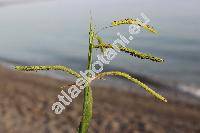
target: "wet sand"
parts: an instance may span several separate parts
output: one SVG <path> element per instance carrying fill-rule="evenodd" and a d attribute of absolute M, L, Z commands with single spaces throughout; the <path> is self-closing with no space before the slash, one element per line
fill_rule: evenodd
<path fill-rule="evenodd" d="M 63 81 L 35 74 L 19 72 L 8 70 L 0 66 L 0 133 L 67 133 L 75 133 L 81 119 L 82 101 L 82 97 L 83 93 L 66 108 L 61 115 L 55 115 L 51 108 L 52 104 L 58 100 L 57 96 L 60 92 L 59 87 L 63 85 L 72 84 L 69 82 Z M 200 108 L 199 104 L 195 104 L 168 99 L 169 103 L 162 103 L 151 97 L 144 96 L 140 94 L 117 90 L 110 87 L 93 87 L 94 104 L 93 117 L 89 131 L 91 133 L 130 133 L 134 132 L 161 133 L 200 133 Z"/>

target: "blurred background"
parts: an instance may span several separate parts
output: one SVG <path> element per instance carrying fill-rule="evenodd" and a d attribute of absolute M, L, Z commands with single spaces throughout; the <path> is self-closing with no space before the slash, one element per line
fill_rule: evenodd
<path fill-rule="evenodd" d="M 159 35 L 154 35 L 143 30 L 138 34 L 128 46 L 142 52 L 149 53 L 165 59 L 165 63 L 156 63 L 131 57 L 125 54 L 118 54 L 116 58 L 108 65 L 104 65 L 104 70 L 121 70 L 135 75 L 140 79 L 161 93 L 166 96 L 171 100 L 178 102 L 181 107 L 178 110 L 175 103 L 171 112 L 175 112 L 180 109 L 194 109 L 189 111 L 180 117 L 179 125 L 174 124 L 172 130 L 166 126 L 154 127 L 156 125 L 151 125 L 152 129 L 147 127 L 144 123 L 138 126 L 144 130 L 136 130 L 142 132 L 200 132 L 200 117 L 196 117 L 200 114 L 199 108 L 200 90 L 200 26 L 199 28 L 200 19 L 199 0 L 179 0 L 175 1 L 171 0 L 166 1 L 154 0 L 112 0 L 108 1 L 104 0 L 98 1 L 94 0 L 80 1 L 54 0 L 0 0 L 0 64 L 4 66 L 2 79 L 9 76 L 7 81 L 1 83 L 2 90 L 10 82 L 17 82 L 9 78 L 14 77 L 19 74 L 12 75 L 13 65 L 66 65 L 78 71 L 85 70 L 87 61 L 89 14 L 90 9 L 92 12 L 93 19 L 97 29 L 101 28 L 108 25 L 113 21 L 125 18 L 141 18 L 141 13 L 144 13 L 150 20 L 149 24 L 159 31 Z M 114 80 L 105 81 L 106 85 L 99 82 L 98 86 L 103 86 L 115 91 L 116 95 L 120 94 L 122 89 L 130 91 L 133 85 L 125 84 L 126 82 L 118 79 Z M 99 33 L 108 42 L 112 42 L 118 38 L 117 32 L 119 32 L 128 38 L 128 26 L 120 26 L 122 27 L 109 29 Z M 118 130 L 104 130 L 104 126 L 98 128 L 99 124 L 96 119 L 100 117 L 97 112 L 97 117 L 93 119 L 97 124 L 93 124 L 90 132 L 132 132 L 133 130 L 126 127 L 122 128 L 124 124 L 119 124 Z M 0 129 L 1 132 L 30 132 L 31 127 L 26 130 L 21 130 L 20 124 L 18 125 L 14 124 L 16 128 L 8 130 L 5 121 L 13 121 L 9 113 L 7 118 L 2 119 Z M 43 72 L 41 73 L 55 78 L 64 79 L 72 83 L 72 78 L 68 77 L 62 73 L 56 72 Z M 73 125 L 72 131 L 59 128 L 61 132 L 73 132 L 77 125 L 79 119 L 73 118 L 75 124 L 70 123 Z M 73 110 L 81 110 L 81 99 L 80 104 L 76 109 L 73 104 L 71 109 L 67 109 L 66 114 L 72 117 L 73 114 L 67 114 Z M 36 132 L 51 132 L 51 130 L 37 128 Z M 149 117 L 136 118 L 137 122 L 145 121 Z M 116 106 L 119 108 L 124 108 L 128 101 L 124 104 L 122 99 L 122 105 Z M 56 100 L 56 95 L 60 92 L 58 91 L 53 95 L 51 100 Z M 183 120 L 182 116 L 194 114 L 194 118 L 189 116 Z M 60 81 L 55 81 L 54 87 L 60 85 Z M 69 123 L 68 119 L 58 118 L 63 120 L 65 124 Z M 144 109 L 151 108 L 149 104 L 145 105 Z M 170 115 L 163 113 L 165 117 L 169 119 Z M 3 100 L 0 109 L 6 104 Z M 158 104 L 164 108 L 161 104 L 153 101 L 154 105 Z M 192 121 L 184 124 L 190 117 Z M 160 119 L 155 113 L 158 124 Z M 52 102 L 46 108 L 50 110 Z M 126 121 L 129 115 L 122 117 Z M 110 101 L 112 106 L 114 99 L 114 95 L 112 100 Z M 131 125 L 129 120 L 125 125 Z M 116 110 L 112 107 L 110 112 Z M 105 115 L 106 119 L 112 117 Z M 6 66 L 10 70 L 4 70 Z M 154 111 L 146 111 L 151 114 Z M 191 105 L 187 107 L 186 102 Z M 76 116 L 81 115 L 79 111 Z M 141 103 L 145 103 L 138 98 Z M 118 124 L 113 124 L 114 128 Z M 121 111 L 118 115 L 125 112 Z M 59 132 L 58 129 L 53 132 Z M 43 83 L 36 80 L 35 82 Z M 17 88 L 14 84 L 12 87 Z M 168 120 L 168 124 L 172 121 Z M 136 125 L 133 129 L 137 129 Z M 130 95 L 131 99 L 134 96 Z M 107 108 L 107 103 L 104 108 Z M 138 92 L 140 94 L 145 92 Z M 133 90 L 134 92 L 138 89 Z"/>

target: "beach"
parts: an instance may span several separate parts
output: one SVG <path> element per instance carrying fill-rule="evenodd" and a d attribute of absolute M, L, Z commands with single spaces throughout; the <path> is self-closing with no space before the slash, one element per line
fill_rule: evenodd
<path fill-rule="evenodd" d="M 73 83 L 48 77 L 37 74 L 20 72 L 6 69 L 1 66 L 0 69 L 0 130 L 1 133 L 37 133 L 51 133 L 49 132 L 58 133 L 71 133 L 76 132 L 81 118 L 81 114 L 83 97 L 83 92 L 68 106 L 65 109 L 62 114 L 56 115 L 51 109 L 52 104 L 57 100 L 57 96 L 62 90 L 58 88 L 63 85 L 71 84 Z M 114 89 L 111 87 L 103 87 L 94 85 L 92 87 L 94 102 L 93 113 L 93 117 L 89 131 L 91 133 L 133 133 L 141 132 L 154 133 L 196 133 L 200 132 L 200 108 L 199 104 L 189 103 L 178 100 L 168 98 L 168 103 L 164 103 L 154 99 L 153 97 L 131 92 Z"/>

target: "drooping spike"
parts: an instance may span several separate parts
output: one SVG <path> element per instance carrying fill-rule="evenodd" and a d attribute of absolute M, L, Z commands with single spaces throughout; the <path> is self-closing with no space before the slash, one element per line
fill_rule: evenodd
<path fill-rule="evenodd" d="M 70 68 L 66 67 L 67 66 L 56 65 L 54 66 L 15 66 L 16 71 L 17 70 L 24 71 L 33 71 L 48 70 L 60 70 L 75 76 L 75 77 L 79 77 L 77 78 L 81 77 L 81 75 L 75 71 Z"/>
<path fill-rule="evenodd" d="M 125 24 L 130 24 L 131 26 L 131 24 L 140 26 L 140 27 L 144 28 L 144 29 L 156 34 L 158 34 L 158 33 L 153 27 L 149 25 L 144 23 L 138 19 L 134 19 L 126 18 L 128 19 L 117 20 L 119 21 L 114 21 L 110 24 L 113 26 L 119 26 Z"/>
<path fill-rule="evenodd" d="M 143 83 L 137 79 L 133 77 L 126 73 L 118 71 L 110 71 L 108 72 L 104 72 L 97 74 L 95 78 L 93 79 L 92 80 L 101 78 L 107 76 L 121 76 L 127 79 L 143 88 L 150 94 L 154 96 L 156 98 L 164 102 L 168 102 L 166 101 L 168 100 L 161 95 L 153 90 Z"/>

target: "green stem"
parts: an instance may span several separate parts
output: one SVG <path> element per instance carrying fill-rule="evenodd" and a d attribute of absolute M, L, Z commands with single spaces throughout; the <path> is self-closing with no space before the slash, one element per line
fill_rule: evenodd
<path fill-rule="evenodd" d="M 88 84 L 84 90 L 84 94 L 83 109 L 83 114 L 82 119 L 79 126 L 78 132 L 81 133 L 87 133 L 91 119 L 92 119 L 92 105 L 93 103 L 92 92 L 89 82 Z M 89 40 L 89 44 L 88 59 L 87 70 L 91 70 L 92 58 L 92 52 L 93 44 L 94 34 L 91 23 L 90 23 Z"/>
<path fill-rule="evenodd" d="M 79 131 L 77 132 L 82 133 L 87 133 L 91 119 L 92 119 L 92 107 L 93 101 L 91 87 L 88 85 L 84 90 L 84 97 L 83 110 L 83 114 L 82 119 L 79 126 Z"/>

